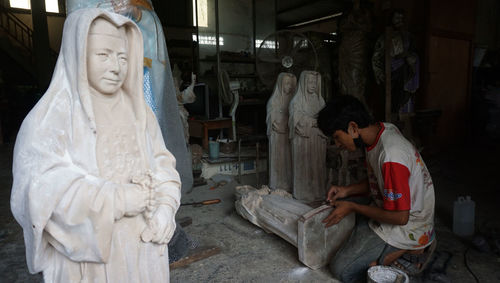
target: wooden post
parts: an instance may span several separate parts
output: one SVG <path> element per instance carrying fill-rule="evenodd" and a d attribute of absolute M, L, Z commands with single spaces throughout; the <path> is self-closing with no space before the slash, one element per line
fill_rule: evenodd
<path fill-rule="evenodd" d="M 31 0 L 31 12 L 33 28 L 33 53 L 35 56 L 35 63 L 39 88 L 43 91 L 45 91 L 51 80 L 53 68 L 50 57 L 50 48 L 47 17 L 44 1 L 35 0 Z"/>
<path fill-rule="evenodd" d="M 392 111 L 391 102 L 392 99 L 391 94 L 391 67 L 392 59 L 391 61 L 392 38 L 392 34 L 393 30 L 392 27 L 386 27 L 385 34 L 385 122 L 391 122 Z"/>

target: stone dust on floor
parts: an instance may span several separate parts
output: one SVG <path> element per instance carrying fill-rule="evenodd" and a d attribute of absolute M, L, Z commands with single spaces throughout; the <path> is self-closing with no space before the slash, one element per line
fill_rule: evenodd
<path fill-rule="evenodd" d="M 192 193 L 183 196 L 183 202 L 194 202 L 218 198 L 222 200 L 219 204 L 195 207 L 191 206 L 182 206 L 176 217 L 192 217 L 192 224 L 184 228 L 188 235 L 198 241 L 201 246 L 217 246 L 222 249 L 219 254 L 192 264 L 184 268 L 171 270 L 171 282 L 338 282 L 331 277 L 330 273 L 326 267 L 319 270 L 311 270 L 299 262 L 297 248 L 273 234 L 268 234 L 258 227 L 252 224 L 237 214 L 234 208 L 234 188 L 240 184 L 234 179 L 224 186 L 210 191 L 211 181 L 205 186 L 196 187 Z M 243 176 L 242 183 L 255 186 L 255 179 L 254 175 Z"/>

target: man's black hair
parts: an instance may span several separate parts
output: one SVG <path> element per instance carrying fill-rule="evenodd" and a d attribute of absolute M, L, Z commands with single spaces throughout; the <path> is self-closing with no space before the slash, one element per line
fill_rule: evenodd
<path fill-rule="evenodd" d="M 341 130 L 347 132 L 349 122 L 353 121 L 357 123 L 358 127 L 364 128 L 374 123 L 373 119 L 364 106 L 359 100 L 352 96 L 348 95 L 342 95 L 334 97 L 331 101 L 329 101 L 326 105 L 319 113 L 317 121 L 318 121 L 318 127 L 322 130 L 325 135 L 330 136 L 337 130 Z"/>

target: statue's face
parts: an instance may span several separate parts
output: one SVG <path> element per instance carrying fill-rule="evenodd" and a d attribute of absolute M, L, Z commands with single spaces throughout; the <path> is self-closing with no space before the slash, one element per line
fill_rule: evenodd
<path fill-rule="evenodd" d="M 293 81 L 291 77 L 289 76 L 284 76 L 283 78 L 282 85 L 283 93 L 287 95 L 288 95 L 292 92 L 293 88 Z"/>
<path fill-rule="evenodd" d="M 404 15 L 401 13 L 394 13 L 392 20 L 393 27 L 396 29 L 401 29 L 399 28 L 403 27 L 404 21 Z"/>
<path fill-rule="evenodd" d="M 122 86 L 127 74 L 128 68 L 128 58 L 127 41 L 124 32 L 115 27 L 114 25 L 103 19 L 96 19 L 92 25 L 89 31 L 87 50 L 87 74 L 90 86 L 98 92 L 104 95 L 111 95 L 116 93 Z"/>
<path fill-rule="evenodd" d="M 312 94 L 317 92 L 317 76 L 312 74 L 308 74 L 306 78 L 306 83 L 307 87 L 306 89 L 309 94 Z"/>

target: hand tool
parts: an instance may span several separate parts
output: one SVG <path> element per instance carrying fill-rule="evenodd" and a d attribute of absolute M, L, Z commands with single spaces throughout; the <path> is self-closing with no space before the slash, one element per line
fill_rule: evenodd
<path fill-rule="evenodd" d="M 182 203 L 181 206 L 188 205 L 208 205 L 220 203 L 222 201 L 219 199 L 210 199 L 212 200 L 207 200 L 199 202 L 186 203 Z"/>

